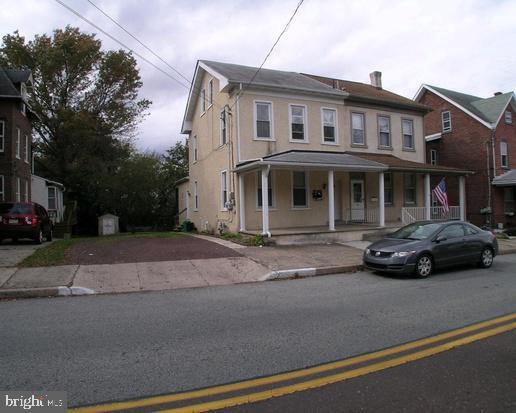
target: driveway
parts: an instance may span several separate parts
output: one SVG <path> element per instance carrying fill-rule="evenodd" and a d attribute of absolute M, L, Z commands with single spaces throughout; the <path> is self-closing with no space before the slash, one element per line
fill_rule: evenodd
<path fill-rule="evenodd" d="M 29 240 L 20 240 L 16 243 L 12 243 L 10 240 L 6 241 L 0 242 L 0 267 L 14 267 L 20 262 L 27 257 L 31 255 L 35 250 L 43 247 L 50 244 L 46 242 L 40 245 L 34 244 L 34 242 Z"/>

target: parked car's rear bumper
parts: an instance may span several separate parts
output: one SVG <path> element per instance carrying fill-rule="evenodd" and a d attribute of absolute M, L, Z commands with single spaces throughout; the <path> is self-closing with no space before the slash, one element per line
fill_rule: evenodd
<path fill-rule="evenodd" d="M 10 226 L 6 228 L 0 228 L 0 238 L 6 239 L 7 238 L 35 238 L 38 234 L 38 229 L 31 226 L 21 225 L 16 227 L 14 226 Z"/>

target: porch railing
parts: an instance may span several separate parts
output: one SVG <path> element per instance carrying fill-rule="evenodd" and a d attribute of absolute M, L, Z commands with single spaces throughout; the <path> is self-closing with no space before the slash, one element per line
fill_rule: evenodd
<path fill-rule="evenodd" d="M 347 208 L 344 212 L 343 222 L 348 223 L 377 223 L 379 218 L 378 217 L 378 208 L 363 208 L 359 209 Z"/>
<path fill-rule="evenodd" d="M 430 220 L 456 220 L 460 219 L 460 206 L 450 206 L 447 213 L 442 206 L 434 206 L 430 208 Z M 426 220 L 426 207 L 403 207 L 401 213 L 402 211 L 402 223 L 405 225 L 418 221 Z"/>

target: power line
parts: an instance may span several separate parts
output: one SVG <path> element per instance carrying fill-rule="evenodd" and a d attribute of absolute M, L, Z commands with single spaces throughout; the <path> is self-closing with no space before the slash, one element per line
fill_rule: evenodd
<path fill-rule="evenodd" d="M 251 79 L 237 95 L 236 99 L 231 108 L 233 108 L 236 104 L 245 91 L 245 90 L 249 88 L 268 59 L 274 49 L 288 28 L 298 11 L 304 0 L 300 0 L 285 26 L 268 52 L 263 61 L 254 74 Z"/>

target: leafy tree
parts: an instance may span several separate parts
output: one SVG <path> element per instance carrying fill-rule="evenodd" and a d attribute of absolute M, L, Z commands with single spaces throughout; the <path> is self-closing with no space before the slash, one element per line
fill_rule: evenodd
<path fill-rule="evenodd" d="M 160 192 L 160 207 L 162 211 L 169 211 L 170 215 L 171 216 L 177 213 L 177 203 L 175 187 L 175 182 L 188 175 L 188 148 L 187 144 L 178 141 L 175 145 L 168 149 L 162 158 L 160 176 L 161 176 L 162 186 Z"/>
<path fill-rule="evenodd" d="M 67 26 L 64 30 L 56 29 L 52 36 L 36 35 L 34 39 L 27 42 L 18 32 L 4 36 L 0 54 L 0 65 L 13 68 L 30 69 L 34 78 L 33 89 L 29 90 L 32 110 L 37 115 L 33 121 L 33 126 L 36 133 L 36 150 L 38 154 L 38 170 L 47 177 L 64 183 L 67 189 L 67 196 L 79 202 L 79 222 L 84 227 L 94 229 L 96 216 L 107 211 L 103 208 L 112 208 L 104 201 L 105 193 L 111 191 L 113 175 L 119 170 L 121 162 L 130 158 L 134 150 L 132 142 L 136 128 L 151 104 L 149 100 L 138 98 L 138 92 L 142 84 L 136 62 L 132 55 L 122 50 L 114 51 L 103 51 L 99 40 L 92 34 L 83 33 L 77 28 Z"/>

